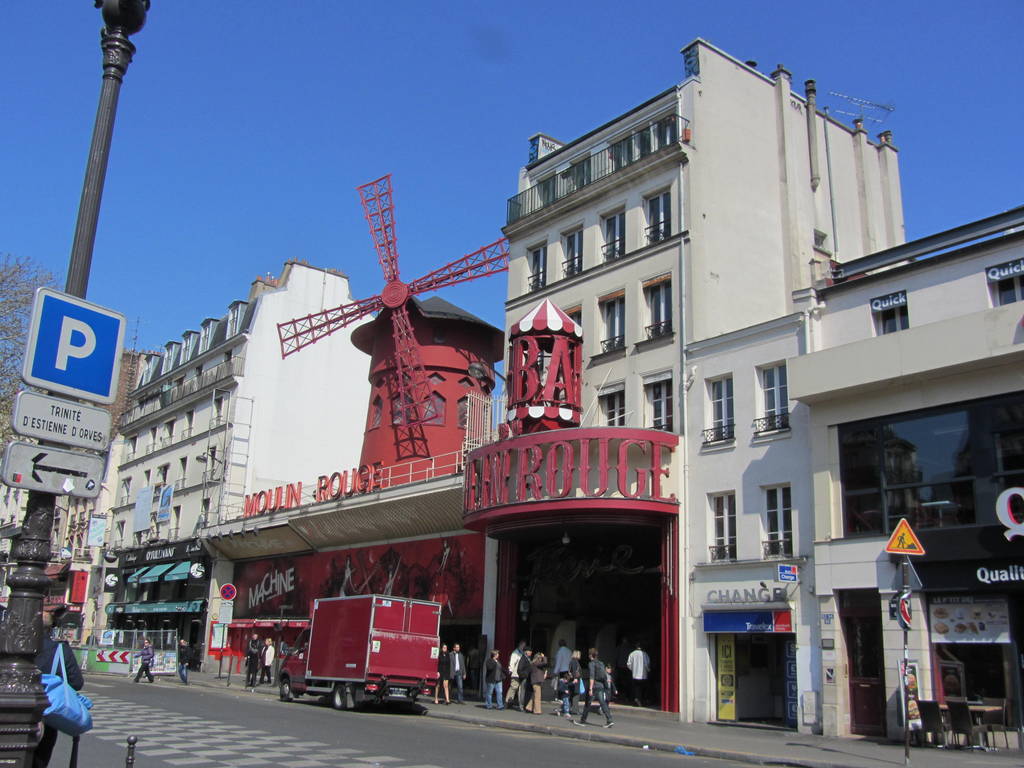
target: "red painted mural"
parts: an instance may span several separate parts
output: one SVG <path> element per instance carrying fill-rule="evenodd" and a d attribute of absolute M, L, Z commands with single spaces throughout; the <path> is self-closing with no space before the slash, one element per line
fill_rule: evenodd
<path fill-rule="evenodd" d="M 272 617 L 299 617 L 311 615 L 313 601 L 318 598 L 370 593 L 385 594 L 436 601 L 442 604 L 442 618 L 481 618 L 484 571 L 484 536 L 477 534 L 461 535 L 337 550 L 304 555 L 279 557 L 235 564 L 234 583 L 238 589 L 234 612 L 235 618 Z"/>

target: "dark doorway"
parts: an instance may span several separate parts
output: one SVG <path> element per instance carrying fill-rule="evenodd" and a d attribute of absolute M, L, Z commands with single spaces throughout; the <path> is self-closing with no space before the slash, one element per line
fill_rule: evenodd
<path fill-rule="evenodd" d="M 860 735 L 886 735 L 884 661 L 880 597 L 876 590 L 846 590 L 840 593 L 839 608 L 846 647 L 849 673 L 849 685 L 851 732 Z"/>

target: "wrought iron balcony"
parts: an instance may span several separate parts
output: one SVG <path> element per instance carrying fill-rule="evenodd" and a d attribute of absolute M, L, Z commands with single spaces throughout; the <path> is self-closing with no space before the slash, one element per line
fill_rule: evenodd
<path fill-rule="evenodd" d="M 625 255 L 625 245 L 623 237 L 619 237 L 608 242 L 603 246 L 602 251 L 605 263 L 610 262 L 618 259 Z"/>
<path fill-rule="evenodd" d="M 668 335 L 672 333 L 672 320 L 666 320 L 646 326 L 646 335 L 648 340 L 657 338 Z"/>
<path fill-rule="evenodd" d="M 685 135 L 688 121 L 677 115 L 667 115 L 656 122 L 633 133 L 601 150 L 587 156 L 563 171 L 548 177 L 537 184 L 510 198 L 507 205 L 507 224 L 511 224 L 544 208 L 618 171 L 628 167 L 651 155 L 678 144 L 680 136 Z"/>
<path fill-rule="evenodd" d="M 233 358 L 186 380 L 181 384 L 159 392 L 156 396 L 146 395 L 144 401 L 124 413 L 121 419 L 121 427 L 125 429 L 149 415 L 169 406 L 179 400 L 206 388 L 221 383 L 223 380 L 244 375 L 244 357 L 233 357 Z"/>
<path fill-rule="evenodd" d="M 530 274 L 528 282 L 528 289 L 530 292 L 539 290 L 546 286 L 546 277 L 544 273 L 538 273 L 536 274 Z"/>
<path fill-rule="evenodd" d="M 707 429 L 703 430 L 703 442 L 706 444 L 735 440 L 734 427 L 734 423 L 729 423 L 723 424 Z"/>
<path fill-rule="evenodd" d="M 762 542 L 763 558 L 768 559 L 787 558 L 792 557 L 792 539 L 788 537 L 782 538 L 772 539 Z"/>
<path fill-rule="evenodd" d="M 789 421 L 789 415 L 786 411 L 768 415 L 762 418 L 756 419 L 753 423 L 753 427 L 755 434 L 759 434 L 769 432 L 787 430 L 790 428 Z"/>
<path fill-rule="evenodd" d="M 578 256 L 573 258 L 568 259 L 563 262 L 564 276 L 569 277 L 579 274 L 582 270 L 582 256 Z"/>
<path fill-rule="evenodd" d="M 602 352 L 609 352 L 625 348 L 625 339 L 624 335 L 616 336 L 607 338 L 602 341 Z"/>
<path fill-rule="evenodd" d="M 670 226 L 670 222 L 666 221 L 661 221 L 647 227 L 645 231 L 648 243 L 653 244 L 667 239 L 671 235 Z"/>
<path fill-rule="evenodd" d="M 709 547 L 710 559 L 713 562 L 737 560 L 736 547 L 736 543 L 730 543 L 728 544 L 714 544 Z"/>

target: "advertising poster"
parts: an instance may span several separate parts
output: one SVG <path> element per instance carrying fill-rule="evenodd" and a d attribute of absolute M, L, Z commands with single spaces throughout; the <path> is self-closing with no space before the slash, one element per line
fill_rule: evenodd
<path fill-rule="evenodd" d="M 916 662 L 908 662 L 906 666 L 903 689 L 905 697 L 905 709 L 910 729 L 919 730 L 923 727 L 918 703 L 919 697 L 919 685 L 918 666 Z M 901 660 L 898 667 L 902 670 L 905 663 Z"/>
<path fill-rule="evenodd" d="M 293 616 L 311 616 L 313 601 L 318 598 L 365 594 L 384 594 L 441 602 L 443 619 L 478 618 L 482 615 L 484 566 L 484 536 L 476 533 L 454 536 L 343 549 L 306 555 L 259 560 L 236 565 L 233 582 L 239 591 L 234 603 L 234 619 L 284 615 Z"/>
<path fill-rule="evenodd" d="M 105 517 L 97 516 L 91 517 L 87 536 L 87 546 L 92 547 L 99 547 L 103 546 L 105 537 L 107 521 Z"/>
<path fill-rule="evenodd" d="M 174 486 L 170 484 L 164 486 L 160 491 L 158 508 L 156 518 L 157 523 L 169 522 L 171 517 L 171 508 L 173 501 Z"/>
<path fill-rule="evenodd" d="M 1008 605 L 1006 599 L 1001 597 L 993 598 L 966 596 L 934 597 L 929 600 L 929 615 L 930 637 L 932 643 L 1011 643 Z"/>
<path fill-rule="evenodd" d="M 716 638 L 717 658 L 717 720 L 736 721 L 736 677 L 735 640 L 733 634 L 717 634 Z"/>
<path fill-rule="evenodd" d="M 150 530 L 153 496 L 153 488 L 149 486 L 138 489 L 133 514 L 133 532 L 135 533 Z"/>

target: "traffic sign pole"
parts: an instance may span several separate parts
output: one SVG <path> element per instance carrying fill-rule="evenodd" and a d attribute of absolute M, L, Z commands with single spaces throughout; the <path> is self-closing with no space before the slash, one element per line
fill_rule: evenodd
<path fill-rule="evenodd" d="M 900 621 L 903 625 L 903 664 L 900 678 L 901 682 L 904 731 L 904 760 L 906 768 L 910 767 L 910 734 L 909 711 L 909 694 L 907 677 L 909 666 L 909 621 Z M 901 565 L 901 587 L 900 600 L 898 604 L 898 611 L 902 611 L 902 601 L 909 598 L 910 582 L 910 555 L 904 555 Z"/>

